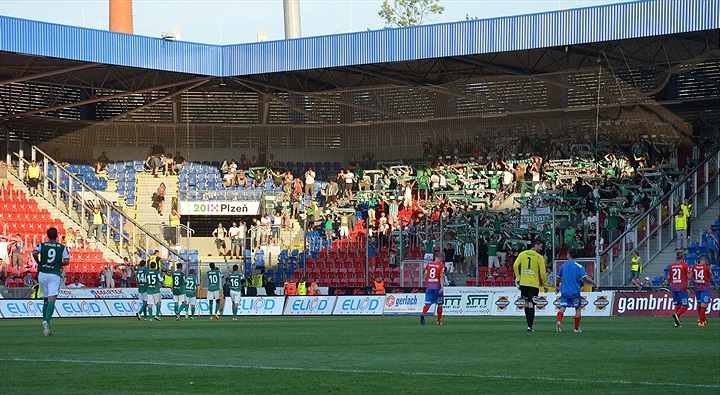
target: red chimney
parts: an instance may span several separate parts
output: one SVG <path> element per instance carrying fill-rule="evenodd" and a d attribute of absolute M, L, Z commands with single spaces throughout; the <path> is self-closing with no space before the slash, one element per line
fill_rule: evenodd
<path fill-rule="evenodd" d="M 132 0 L 109 0 L 109 30 L 111 31 L 132 34 L 133 32 L 132 5 Z"/>

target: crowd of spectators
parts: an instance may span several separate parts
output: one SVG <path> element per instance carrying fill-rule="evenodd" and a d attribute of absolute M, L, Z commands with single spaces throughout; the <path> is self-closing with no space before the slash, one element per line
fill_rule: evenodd
<path fill-rule="evenodd" d="M 255 168 L 253 180 L 270 179 L 284 191 L 276 197 L 274 210 L 270 212 L 269 223 L 281 228 L 289 227 L 294 220 L 322 233 L 328 238 L 346 238 L 364 234 L 367 227 L 378 248 L 394 248 L 402 234 L 406 246 L 424 246 L 431 241 L 439 249 L 449 242 L 456 251 L 455 268 L 464 273 L 473 269 L 464 264 L 474 251 L 480 263 L 499 261 L 500 266 L 512 264 L 515 256 L 537 237 L 545 241 L 547 257 L 563 258 L 564 250 L 575 250 L 575 257 L 593 257 L 596 253 L 596 240 L 603 247 L 620 236 L 632 223 L 701 161 L 703 153 L 710 149 L 710 143 L 695 144 L 651 138 L 645 134 L 653 131 L 639 129 L 632 132 L 607 131 L 597 143 L 590 143 L 588 136 L 573 130 L 562 131 L 552 137 L 547 133 L 527 138 L 497 141 L 495 150 L 484 147 L 477 141 L 443 141 L 425 143 L 423 160 L 412 164 L 359 162 L 353 157 L 350 162 L 318 190 L 308 186 L 316 185 L 312 167 L 301 178 L 279 168 Z M 626 234 L 625 239 L 628 250 L 634 247 L 636 235 L 642 236 L 654 223 L 671 215 L 665 205 L 662 218 L 649 218 L 639 223 L 637 229 Z M 506 208 L 501 202 L 512 195 L 521 208 Z M 693 193 L 688 182 L 684 193 Z M 498 267 L 489 272 L 499 273 Z"/>

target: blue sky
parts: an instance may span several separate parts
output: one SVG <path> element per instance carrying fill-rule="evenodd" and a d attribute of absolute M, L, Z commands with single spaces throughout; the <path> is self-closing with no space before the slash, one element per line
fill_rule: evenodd
<path fill-rule="evenodd" d="M 216 44 L 230 44 L 256 41 L 258 29 L 265 29 L 269 40 L 284 39 L 282 0 L 134 0 L 133 12 L 135 34 L 158 37 L 163 33 L 177 27 L 182 31 L 182 40 Z M 300 0 L 302 36 L 313 36 L 384 28 L 384 21 L 377 15 L 383 0 Z M 108 30 L 108 0 L 0 0 L 0 14 L 8 16 Z M 440 4 L 446 8 L 444 14 L 433 16 L 429 23 L 434 23 L 464 20 L 466 14 L 480 19 L 623 2 L 627 0 L 452 0 L 441 0 Z"/>

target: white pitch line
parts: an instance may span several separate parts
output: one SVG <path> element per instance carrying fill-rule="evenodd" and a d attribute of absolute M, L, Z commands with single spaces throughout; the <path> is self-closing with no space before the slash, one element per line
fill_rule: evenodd
<path fill-rule="evenodd" d="M 0 361 L 13 362 L 30 362 L 92 364 L 125 365 L 139 365 L 208 368 L 253 369 L 277 371 L 289 371 L 314 372 L 364 374 L 396 375 L 442 377 L 471 378 L 521 381 L 532 380 L 556 382 L 603 384 L 634 385 L 655 386 L 668 386 L 684 388 L 720 388 L 720 384 L 691 384 L 687 383 L 613 380 L 583 379 L 536 376 L 491 375 L 468 373 L 445 373 L 423 372 L 389 371 L 346 369 L 265 366 L 247 365 L 221 364 L 191 363 L 142 361 L 112 361 L 90 360 L 54 359 L 10 358 L 0 358 Z"/>

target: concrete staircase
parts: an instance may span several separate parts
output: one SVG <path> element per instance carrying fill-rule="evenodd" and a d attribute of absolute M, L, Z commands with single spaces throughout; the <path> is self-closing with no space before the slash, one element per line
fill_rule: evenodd
<path fill-rule="evenodd" d="M 138 174 L 136 184 L 136 221 L 150 232 L 161 238 L 163 237 L 161 224 L 169 224 L 169 214 L 171 213 L 173 198 L 177 198 L 178 184 L 178 176 L 160 176 L 156 178 L 149 174 Z M 152 197 L 161 183 L 165 183 L 166 188 L 165 203 L 162 215 L 158 214 L 157 210 L 152 207 Z"/>
<path fill-rule="evenodd" d="M 48 200 L 54 198 L 49 192 L 47 196 L 40 196 L 33 198 L 38 204 L 39 209 L 46 209 L 51 213 L 51 217 L 59 219 L 63 222 L 65 228 L 82 229 L 82 234 L 87 234 L 88 226 L 82 227 L 79 217 L 74 210 L 71 210 L 63 212 Z M 97 248 L 101 250 L 105 259 L 112 259 L 117 262 L 121 262 L 123 258 L 108 248 L 102 242 L 94 241 L 90 244 L 93 248 Z M 12 172 L 8 172 L 8 180 L 13 183 L 14 189 L 24 191 L 29 197 L 29 191 L 26 185 Z"/>
<path fill-rule="evenodd" d="M 700 242 L 702 234 L 715 222 L 720 212 L 720 207 L 717 203 L 710 205 L 701 212 L 697 212 L 697 217 L 693 217 L 690 224 L 692 231 L 688 241 L 688 245 L 693 242 Z M 674 240 L 669 244 L 647 265 L 643 271 L 643 277 L 650 277 L 651 281 L 656 276 L 663 276 L 665 267 L 669 264 L 675 261 L 676 247 L 676 240 Z M 713 193 L 714 188 L 711 188 L 710 193 Z M 698 197 L 704 199 L 704 194 Z M 713 198 L 710 196 L 710 202 Z M 716 200 L 719 197 L 714 197 Z"/>

